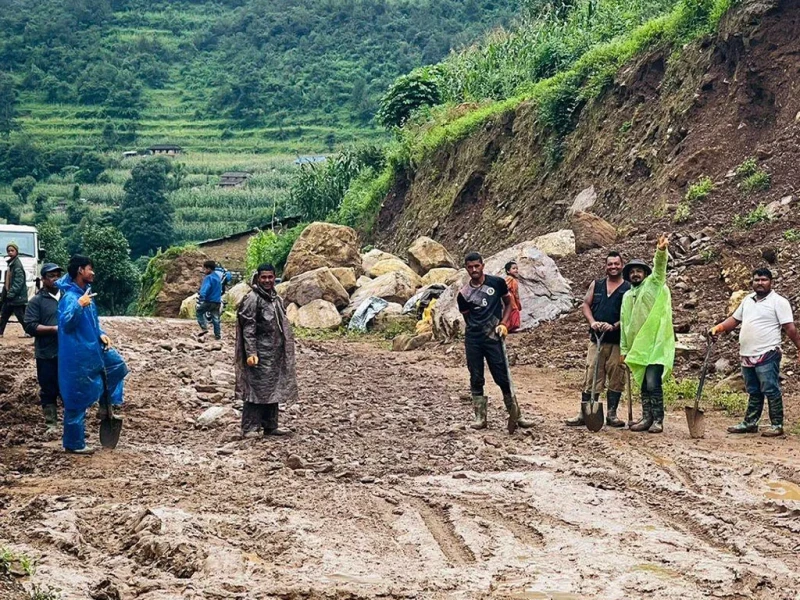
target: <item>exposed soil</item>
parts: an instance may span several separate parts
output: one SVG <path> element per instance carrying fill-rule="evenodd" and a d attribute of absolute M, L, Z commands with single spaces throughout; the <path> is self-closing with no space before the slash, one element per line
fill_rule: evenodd
<path fill-rule="evenodd" d="M 597 434 L 564 428 L 559 421 L 574 411 L 579 371 L 518 364 L 513 370 L 522 406 L 537 422 L 533 431 L 507 436 L 497 391 L 491 386 L 490 429 L 479 433 L 465 428 L 472 410 L 461 398 L 467 379 L 459 345 L 393 354 L 374 343 L 343 341 L 301 341 L 298 350 L 301 399 L 282 413 L 282 422 L 297 431 L 293 439 L 239 440 L 236 408 L 209 429 L 196 428 L 195 420 L 209 405 L 232 406 L 232 346 L 229 334 L 221 344 L 193 342 L 191 323 L 121 318 L 105 324 L 131 368 L 121 446 L 88 458 L 63 455 L 57 441 L 45 441 L 35 401 L 32 350 L 13 325 L 3 342 L 0 400 L 0 544 L 28 554 L 39 562 L 33 581 L 61 588 L 65 599 L 284 598 L 738 598 L 791 599 L 800 592 L 800 444 L 795 436 L 769 441 L 757 436 L 731 437 L 723 432 L 732 419 L 712 413 L 705 440 L 690 441 L 682 413 L 670 413 L 662 436 L 607 429 Z M 525 338 L 512 336 L 511 353 L 521 356 L 527 349 Z M 91 442 L 97 443 L 95 416 L 89 418 Z"/>

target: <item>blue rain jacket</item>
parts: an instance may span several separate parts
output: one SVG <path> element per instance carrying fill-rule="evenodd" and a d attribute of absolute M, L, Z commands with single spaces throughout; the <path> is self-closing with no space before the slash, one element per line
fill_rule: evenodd
<path fill-rule="evenodd" d="M 106 377 L 111 403 L 118 405 L 122 403 L 124 390 L 123 381 L 128 372 L 127 366 L 119 353 L 112 349 L 104 352 L 100 337 L 106 333 L 100 328 L 96 307 L 94 303 L 82 308 L 77 300 L 86 292 L 71 280 L 70 276 L 65 274 L 56 284 L 62 293 L 58 309 L 59 377 L 60 392 L 65 408 L 71 410 L 84 410 L 99 400 L 104 390 L 104 376 Z"/>
<path fill-rule="evenodd" d="M 214 271 L 204 277 L 199 294 L 199 302 L 221 303 L 222 295 L 222 283 L 219 276 Z"/>

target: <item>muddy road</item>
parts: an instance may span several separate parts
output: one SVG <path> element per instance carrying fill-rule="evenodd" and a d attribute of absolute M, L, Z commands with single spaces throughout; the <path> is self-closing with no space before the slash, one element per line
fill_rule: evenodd
<path fill-rule="evenodd" d="M 796 436 L 768 441 L 756 436 L 735 439 L 722 432 L 734 420 L 712 414 L 706 440 L 690 441 L 682 413 L 668 413 L 665 434 L 658 436 L 606 429 L 597 434 L 563 428 L 559 421 L 573 412 L 578 375 L 520 365 L 513 368 L 522 408 L 537 421 L 534 431 L 507 436 L 498 391 L 491 388 L 490 430 L 476 433 L 466 428 L 472 409 L 461 397 L 467 384 L 458 346 L 396 355 L 371 342 L 302 340 L 298 348 L 301 400 L 281 413 L 281 422 L 297 431 L 292 439 L 238 440 L 238 413 L 232 399 L 232 342 L 197 344 L 191 323 L 117 319 L 106 326 L 130 365 L 125 428 L 119 448 L 87 458 L 62 454 L 59 441 L 46 441 L 40 426 L 30 343 L 7 334 L 0 364 L 0 544 L 28 554 L 38 562 L 33 581 L 60 588 L 64 599 L 454 598 L 743 598 L 796 599 L 800 593 L 800 449 Z M 231 408 L 217 422 L 202 428 L 196 418 L 212 405 Z M 89 420 L 90 442 L 98 442 L 94 415 Z"/>

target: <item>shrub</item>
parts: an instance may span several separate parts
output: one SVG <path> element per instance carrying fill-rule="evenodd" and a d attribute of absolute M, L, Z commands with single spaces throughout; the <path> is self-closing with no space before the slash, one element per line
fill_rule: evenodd
<path fill-rule="evenodd" d="M 746 394 L 724 390 L 716 390 L 706 385 L 703 390 L 701 402 L 713 408 L 722 410 L 733 417 L 743 415 L 746 408 L 748 398 Z M 696 395 L 699 383 L 698 378 L 686 378 L 679 380 L 671 377 L 664 384 L 664 398 L 665 406 L 672 407 L 692 402 Z"/>
<path fill-rule="evenodd" d="M 689 220 L 691 213 L 691 209 L 689 203 L 685 202 L 681 202 L 677 207 L 674 214 L 673 221 L 676 223 L 683 223 Z"/>
<path fill-rule="evenodd" d="M 759 170 L 754 173 L 743 180 L 740 186 L 742 190 L 748 193 L 759 191 L 764 191 L 769 189 L 771 184 L 771 178 L 770 174 L 761 170 Z"/>
<path fill-rule="evenodd" d="M 796 242 L 800 241 L 800 230 L 794 229 L 791 229 L 784 231 L 783 236 L 786 241 L 792 242 Z"/>
<path fill-rule="evenodd" d="M 690 203 L 706 200 L 713 189 L 714 185 L 712 181 L 709 177 L 703 176 L 694 184 L 689 187 L 685 196 L 685 200 Z"/>
<path fill-rule="evenodd" d="M 279 273 L 282 272 L 289 254 L 295 242 L 307 225 L 303 223 L 278 234 L 271 230 L 260 232 L 249 239 L 246 256 L 246 266 L 248 273 L 254 272 L 261 263 L 271 263 Z"/>
<path fill-rule="evenodd" d="M 380 102 L 380 107 L 377 114 L 377 119 L 380 124 L 389 129 L 403 126 L 413 113 L 423 107 L 439 104 L 442 100 L 439 84 L 437 67 L 422 67 L 406 75 L 399 77 L 391 86 Z"/>
<path fill-rule="evenodd" d="M 758 165 L 756 160 L 754 157 L 750 157 L 743 162 L 735 168 L 734 172 L 737 179 L 743 179 L 750 176 L 754 174 L 758 171 Z"/>
<path fill-rule="evenodd" d="M 735 215 L 733 221 L 735 227 L 742 229 L 748 229 L 762 222 L 766 222 L 770 220 L 770 215 L 763 204 L 759 204 L 756 208 L 746 215 Z"/>

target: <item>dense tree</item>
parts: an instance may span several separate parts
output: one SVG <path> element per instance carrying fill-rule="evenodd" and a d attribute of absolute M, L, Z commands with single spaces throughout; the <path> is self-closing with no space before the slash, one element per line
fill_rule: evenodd
<path fill-rule="evenodd" d="M 130 249 L 126 238 L 117 228 L 110 226 L 88 226 L 82 234 L 81 252 L 93 259 L 96 274 L 93 289 L 98 295 L 95 300 L 100 310 L 107 314 L 124 314 L 129 304 L 135 299 L 138 289 L 139 275 L 130 258 Z"/>
<path fill-rule="evenodd" d="M 75 175 L 75 181 L 79 183 L 96 183 L 99 176 L 105 169 L 105 163 L 101 155 L 95 152 L 84 152 L 81 157 L 78 165 L 79 169 Z"/>
<path fill-rule="evenodd" d="M 15 122 L 17 101 L 17 93 L 15 87 L 13 78 L 6 73 L 0 71 L 0 134 L 4 135 L 8 135 L 15 126 Z"/>
<path fill-rule="evenodd" d="M 170 181 L 168 176 L 172 167 L 170 162 L 163 158 L 155 158 L 140 163 L 132 169 L 131 177 L 124 185 L 125 196 L 118 212 L 118 225 L 130 244 L 132 254 L 136 259 L 140 256 L 171 245 L 174 239 L 173 218 L 173 208 L 167 199 L 166 194 L 169 189 Z"/>
<path fill-rule="evenodd" d="M 40 246 L 45 250 L 45 260 L 66 268 L 69 258 L 64 235 L 60 227 L 56 222 L 48 220 L 42 223 L 37 226 Z"/>
<path fill-rule="evenodd" d="M 378 121 L 387 128 L 400 127 L 409 119 L 414 112 L 425 106 L 432 106 L 440 103 L 442 99 L 437 78 L 437 71 L 435 67 L 425 67 L 409 74 L 398 78 L 383 98 L 377 116 Z"/>
<path fill-rule="evenodd" d="M 22 204 L 26 204 L 29 196 L 34 190 L 36 183 L 36 179 L 30 176 L 27 176 L 15 179 L 12 183 L 12 191 L 19 199 Z"/>

